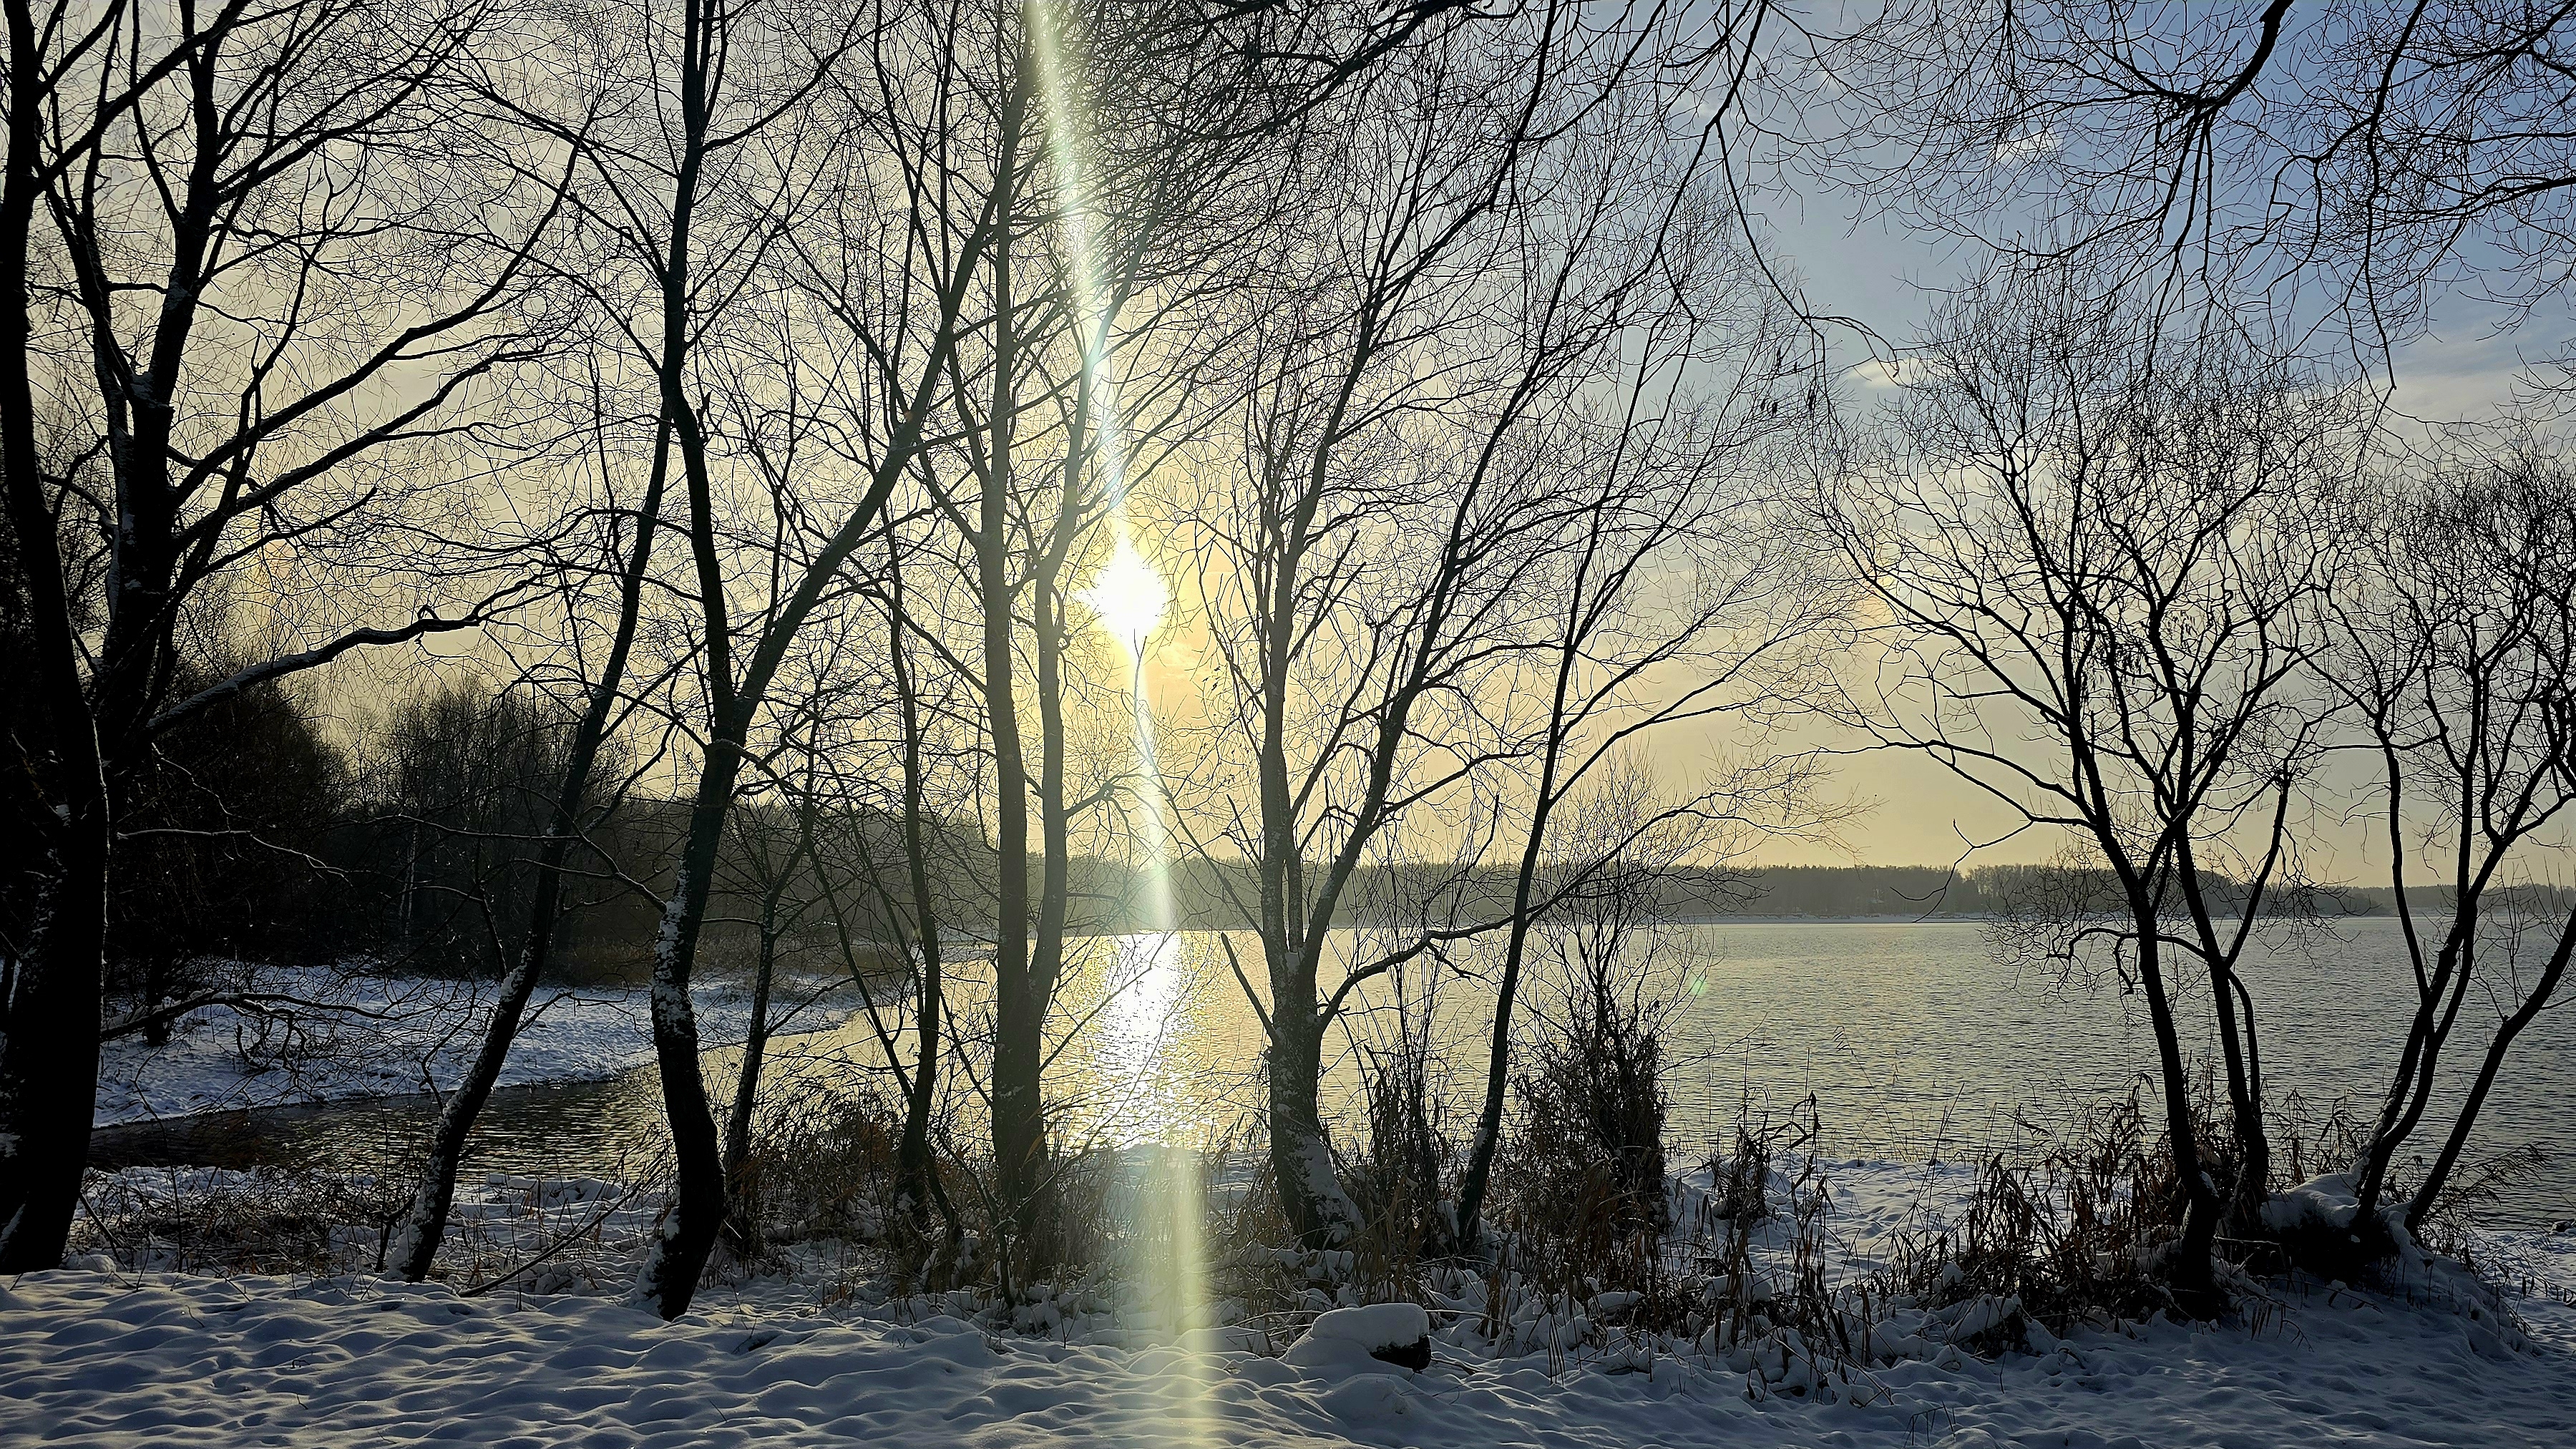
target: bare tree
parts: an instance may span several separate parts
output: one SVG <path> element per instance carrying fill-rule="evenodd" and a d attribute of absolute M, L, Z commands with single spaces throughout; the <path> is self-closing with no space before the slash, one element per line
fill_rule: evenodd
<path fill-rule="evenodd" d="M 900 829 L 900 884 L 861 840 L 862 864 L 912 976 L 915 1046 L 908 1073 L 892 1032 L 877 1024 L 881 1043 L 896 1070 L 905 1105 L 898 1151 L 896 1199 L 913 1213 L 916 1232 L 926 1226 L 929 1209 L 936 1203 L 954 1231 L 957 1218 L 939 1181 L 929 1134 L 938 1094 L 946 1009 L 942 894 L 934 883 L 948 863 L 935 853 L 942 833 L 932 815 L 932 771 L 942 751 L 935 750 L 935 718 L 956 709 L 925 682 L 914 657 L 913 622 L 904 585 L 901 538 L 890 528 L 884 595 L 890 680 L 895 699 L 900 792 L 896 808 Z"/>
<path fill-rule="evenodd" d="M 2337 450 L 2355 436 L 2333 392 L 2226 333 L 2173 335 L 2144 308 L 2058 272 L 2002 270 L 1968 293 L 1913 359 L 1891 453 L 1830 477 L 1821 513 L 1853 579 L 1885 613 L 1835 713 L 1885 747 L 1920 752 L 2040 829 L 2071 837 L 2117 882 L 2118 918 L 2074 933 L 2063 950 L 2107 953 L 2144 998 L 2155 1039 L 2168 1140 L 2190 1207 L 2170 1273 L 2181 1303 L 2195 1314 L 2211 1309 L 2211 1246 L 2231 1199 L 2196 1128 L 2178 1006 L 2186 984 L 2176 960 L 2198 964 L 2227 1065 L 2234 1143 L 2259 1158 L 2262 1105 L 2235 954 L 2256 903 L 2229 933 L 2208 913 L 2203 861 L 2253 832 L 2259 857 L 2276 858 L 2285 803 L 2313 756 L 2320 710 L 2301 693 L 2329 551 L 2317 547 L 2320 498 L 2351 466 Z M 2169 918 L 2188 909 L 2191 934 L 2176 935 Z"/>
<path fill-rule="evenodd" d="M 744 892 L 754 902 L 750 925 L 753 935 L 752 987 L 742 1052 L 722 1130 L 722 1167 L 727 1185 L 726 1237 L 739 1250 L 750 1251 L 761 1242 L 757 1200 L 746 1189 L 761 1084 L 770 1039 L 783 1021 L 793 1021 L 794 1007 L 782 1017 L 773 1013 L 781 946 L 830 895 L 820 889 L 796 889 L 820 857 L 817 842 L 824 815 L 822 794 L 815 788 L 821 767 L 819 741 L 810 730 L 790 730 L 790 742 L 763 764 L 774 788 L 739 803 L 730 816 Z"/>
<path fill-rule="evenodd" d="M 2576 483 L 2562 462 L 2523 438 L 2489 454 L 2462 444 L 2419 482 L 2366 495 L 2353 531 L 2366 560 L 2334 608 L 2335 645 L 2324 670 L 2360 726 L 2359 748 L 2374 761 L 2391 885 L 2416 994 L 2387 1090 L 2354 1167 L 2362 1210 L 2354 1227 L 2369 1231 L 2399 1150 L 2427 1125 L 2444 1053 L 2472 1000 L 2484 1000 L 2497 1014 L 2459 1104 L 2403 1213 L 2411 1230 L 2441 1197 L 2514 1040 L 2552 1003 L 2576 943 L 2576 916 L 2539 932 L 2542 960 L 2526 974 L 2518 953 L 2525 934 L 2511 891 L 2565 846 L 2553 828 L 2576 802 L 2576 539 Z"/>
<path fill-rule="evenodd" d="M 784 717 L 759 763 L 760 783 L 744 791 L 769 797 L 759 822 L 735 812 L 737 895 L 756 897 L 754 990 L 789 932 L 822 933 L 839 958 L 903 1103 L 893 1196 L 915 1233 L 926 1232 L 935 1206 L 955 1233 L 961 1228 L 934 1167 L 931 1134 L 952 1047 L 948 1031 L 946 919 L 974 910 L 988 866 L 941 809 L 971 802 L 971 790 L 958 783 L 979 769 L 973 753 L 956 745 L 965 710 L 951 678 L 925 678 L 917 659 L 905 583 L 908 519 L 897 517 L 881 536 L 885 560 L 861 586 L 883 616 L 840 610 L 808 627 L 792 673 L 776 690 Z M 758 1093 L 760 1041 L 749 1041 L 725 1129 L 727 1176 L 738 1192 Z M 734 1200 L 728 1232 L 748 1243 L 752 1204 Z"/>
<path fill-rule="evenodd" d="M 94 1083 L 99 1065 L 95 1024 L 103 971 L 107 878 L 113 827 L 95 722 L 85 707 L 77 595 L 66 576 L 51 497 L 43 482 L 31 353 L 33 334 L 32 225 L 41 197 L 64 167 L 40 162 L 51 92 L 66 79 L 53 34 L 70 15 L 57 5 L 40 22 L 32 5 L 15 0 L 7 6 L 9 129 L 5 174 L 0 174 L 0 322 L 0 481 L 6 487 L 15 569 L 26 616 L 38 703 L 28 716 L 43 734 L 10 742 L 27 779 L 13 813 L 37 824 L 48 877 L 36 887 L 31 937 L 13 945 L 0 977 L 0 1121 L 8 1186 L 0 1191 L 0 1269 L 17 1272 L 54 1266 L 61 1257 L 87 1156 L 92 1102 L 65 1083 Z"/>
<path fill-rule="evenodd" d="M 498 417 L 490 405 L 522 367 L 549 349 L 554 324 L 529 286 L 529 254 L 548 232 L 561 182 L 502 162 L 463 81 L 502 14 L 491 4 L 304 0 L 267 6 L 10 6 L 11 131 L 0 236 L 9 263 L 6 482 L 36 639 L 47 738 L 21 742 L 50 863 L 41 931 L 12 965 L 0 1093 L 0 1266 L 41 1267 L 58 1255 L 86 1147 L 89 1081 L 95 1074 L 101 914 L 116 819 L 161 734 L 217 700 L 351 653 L 475 626 L 513 595 L 508 566 L 451 548 L 433 530 L 454 497 L 467 430 Z M 177 640 L 215 580 L 288 561 L 305 586 L 271 595 L 288 646 L 177 698 Z M 80 466 L 47 470 L 34 444 L 37 390 L 82 433 L 75 454 L 107 463 L 103 492 Z M 68 582 L 101 556 L 96 645 L 74 632 L 85 606 Z M 406 610 L 385 594 L 391 572 L 426 567 L 442 575 Z M 313 607 L 331 597 L 407 615 L 401 623 L 369 626 Z M 40 207 L 52 225 L 39 248 L 32 225 Z"/>
<path fill-rule="evenodd" d="M 468 1138 L 499 1077 L 534 992 L 550 963 L 562 913 L 565 875 L 600 824 L 621 787 L 602 801 L 597 774 L 620 708 L 651 569 L 653 535 L 660 521 L 669 467 L 669 429 L 657 426 L 650 474 L 627 531 L 611 527 L 607 550 L 618 586 L 607 649 L 595 668 L 581 671 L 585 702 L 569 736 L 556 795 L 536 846 L 524 932 L 499 985 L 473 1061 L 443 1101 L 411 1205 L 387 1245 L 386 1270 L 409 1281 L 421 1281 L 435 1262 Z M 578 602 L 564 611 L 577 626 Z"/>
<path fill-rule="evenodd" d="M 998 1195 L 1017 1241 L 1035 1233 L 1048 1169 L 1042 1070 L 1055 994 L 1068 969 L 1076 836 L 1105 819 L 1134 783 L 1085 754 L 1073 733 L 1080 718 L 1120 691 L 1078 604 L 1085 575 L 1124 543 L 1129 490 L 1183 434 L 1217 355 L 1203 297 L 1268 201 L 1262 190 L 1227 184 L 1267 143 L 1252 120 L 1280 104 L 1206 26 L 1167 13 L 1066 5 L 995 19 L 958 12 L 952 35 L 959 95 L 929 90 L 885 106 L 902 147 L 945 161 L 918 174 L 914 205 L 989 214 L 995 239 L 967 278 L 985 324 L 949 360 L 954 442 L 928 455 L 917 475 L 927 508 L 950 524 L 972 592 L 971 643 L 911 612 L 920 640 L 980 696 L 996 869 L 992 1121 Z"/>
<path fill-rule="evenodd" d="M 707 726 L 687 838 L 656 961 L 656 1042 L 680 1165 L 679 1192 L 636 1289 L 668 1316 L 685 1310 L 722 1214 L 723 1182 L 714 1126 L 705 1109 L 687 989 L 723 819 L 752 752 L 750 735 L 797 635 L 819 610 L 851 607 L 858 585 L 845 576 L 900 484 L 976 435 L 966 345 L 1007 349 L 1017 323 L 1006 252 L 1026 225 L 1011 185 L 982 182 L 993 154 L 1015 159 L 998 174 L 1014 175 L 1029 130 L 1032 78 L 1024 65 L 988 89 L 990 46 L 1014 53 L 1016 27 L 986 34 L 968 10 L 876 12 L 847 22 L 868 44 L 845 65 L 802 62 L 795 94 L 746 95 L 738 101 L 753 117 L 776 118 L 793 100 L 833 119 L 817 152 L 771 144 L 759 154 L 765 190 L 811 213 L 809 226 L 782 228 L 771 334 L 759 346 L 730 353 L 735 384 L 727 399 L 735 460 L 758 489 L 767 547 L 734 555 L 763 602 L 738 620 L 712 470 L 688 420 L 688 388 L 665 366 L 664 397 L 689 474 L 689 525 Z M 730 49 L 721 69 L 701 51 L 683 53 L 680 91 L 743 83 L 742 54 Z M 1008 406 L 1013 368 L 997 364 L 985 375 Z M 716 41 L 738 48 L 754 33 L 736 16 Z M 763 42 L 799 52 L 796 37 L 772 28 Z M 996 774 L 1018 784 L 1021 767 L 996 763 Z"/>
<path fill-rule="evenodd" d="M 1479 927 L 1430 924 L 1343 968 L 1328 993 L 1323 981 L 1366 867 L 1394 846 L 1400 824 L 1425 848 L 1451 855 L 1473 833 L 1461 811 L 1519 748 L 1502 679 L 1540 637 L 1551 551 L 1583 504 L 1556 492 L 1540 429 L 1576 417 L 1584 385 L 1603 376 L 1630 302 L 1654 285 L 1654 237 L 1705 218 L 1668 219 L 1672 193 L 1639 181 L 1615 146 L 1589 147 L 1595 115 L 1658 116 L 1659 84 L 1685 87 L 1702 72 L 1662 62 L 1709 53 L 1661 19 L 1545 5 L 1503 21 L 1441 20 L 1308 116 L 1311 144 L 1288 160 L 1311 201 L 1244 304 L 1259 311 L 1237 468 L 1197 503 L 1206 609 L 1231 710 L 1219 742 L 1227 761 L 1250 776 L 1252 815 L 1214 813 L 1218 838 L 1253 864 L 1259 898 L 1235 903 L 1258 926 L 1266 973 L 1270 1154 L 1292 1225 L 1311 1243 L 1332 1240 L 1351 1226 L 1316 1097 L 1327 1030 L 1365 982 Z M 1626 254 L 1608 238 L 1632 230 L 1650 239 Z"/>
<path fill-rule="evenodd" d="M 1569 331 L 1599 326 L 1595 371 L 1546 422 L 1526 466 L 1549 476 L 1565 525 L 1535 583 L 1549 603 L 1526 665 L 1535 718 L 1522 750 L 1535 761 L 1521 818 L 1509 911 L 1504 920 L 1482 1104 L 1457 1191 L 1459 1246 L 1472 1251 L 1503 1125 L 1520 981 L 1535 929 L 1558 894 L 1585 895 L 1590 868 L 1613 869 L 1637 841 L 1589 836 L 1571 847 L 1554 832 L 1557 812 L 1660 730 L 1760 712 L 1786 700 L 1789 658 L 1827 611 L 1772 507 L 1772 481 L 1787 470 L 1784 445 L 1820 423 L 1822 382 L 1806 337 L 1753 271 L 1695 154 L 1653 166 L 1658 137 L 1622 134 L 1625 118 L 1595 121 L 1591 141 L 1632 164 L 1591 166 L 1559 263 Z M 1760 821 L 1794 831 L 1812 762 L 1756 753 L 1704 788 L 1633 819 L 1640 837 L 1686 819 Z M 1639 215 L 1658 218 L 1641 239 L 1628 231 Z"/>
<path fill-rule="evenodd" d="M 419 1188 L 389 1256 L 390 1270 L 417 1280 L 435 1257 L 464 1144 L 497 1076 L 551 949 L 567 856 L 586 825 L 576 806 L 620 706 L 652 572 L 652 549 L 675 460 L 695 506 L 705 504 L 710 470 L 704 397 L 689 397 L 697 350 L 759 268 L 788 214 L 775 171 L 742 156 L 762 151 L 785 107 L 836 53 L 832 29 L 812 32 L 812 47 L 776 47 L 766 11 L 690 5 L 675 26 L 643 10 L 604 12 L 601 25 L 559 27 L 548 33 L 558 63 L 486 88 L 489 108 L 565 152 L 572 177 L 572 240 L 553 261 L 556 275 L 605 322 L 608 344 L 593 351 L 588 434 L 596 439 L 603 486 L 612 465 L 611 435 L 626 421 L 614 404 L 628 380 L 647 380 L 656 413 L 646 482 L 629 543 L 616 557 L 617 596 L 609 646 L 594 678 L 583 681 L 586 700 L 557 811 L 549 822 L 536 860 L 537 901 L 466 1078 L 445 1103 Z M 717 93 L 737 28 L 747 33 L 732 93 Z"/>

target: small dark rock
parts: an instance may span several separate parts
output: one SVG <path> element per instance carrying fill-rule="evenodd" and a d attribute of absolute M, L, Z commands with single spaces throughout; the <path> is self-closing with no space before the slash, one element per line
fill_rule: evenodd
<path fill-rule="evenodd" d="M 1410 1344 L 1378 1346 L 1369 1350 L 1371 1356 L 1378 1360 L 1419 1372 L 1427 1369 L 1431 1365 L 1432 1353 L 1430 1339 L 1426 1336 Z"/>

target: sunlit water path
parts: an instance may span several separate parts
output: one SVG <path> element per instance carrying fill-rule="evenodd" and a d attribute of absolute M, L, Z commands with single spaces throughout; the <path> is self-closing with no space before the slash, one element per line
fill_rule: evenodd
<path fill-rule="evenodd" d="M 1743 1109 L 1778 1120 L 1811 1095 L 1826 1156 L 1951 1161 L 2029 1140 L 2015 1119 L 2060 1125 L 2078 1105 L 2117 1099 L 2153 1060 L 2143 1013 L 2113 985 L 2086 988 L 1997 964 L 1975 923 L 1794 922 L 1711 925 L 1682 932 L 1672 969 L 1681 1000 L 1668 1034 L 1671 1148 L 1685 1158 L 1722 1143 Z M 1100 940 L 1064 993 L 1065 1022 L 1081 1022 L 1049 1073 L 1067 1142 L 1125 1145 L 1251 1141 L 1259 1095 L 1260 1029 L 1211 934 Z M 2343 922 L 2334 934 L 2264 951 L 2249 973 L 2262 1020 L 2265 1067 L 2276 1108 L 2296 1094 L 2317 1114 L 2338 1097 L 2360 1101 L 2377 1091 L 2409 992 L 2394 921 Z M 389 1161 L 424 1131 L 433 1108 L 424 1098 L 232 1114 L 101 1133 L 97 1161 L 354 1164 Z M 617 1174 L 660 1134 L 659 1092 L 649 1066 L 603 1082 L 502 1090 L 487 1111 L 470 1167 L 485 1171 Z M 2472 1156 L 2530 1144 L 2548 1155 L 2542 1174 L 2493 1219 L 2501 1226 L 2544 1226 L 2576 1215 L 2576 1013 L 2561 1007 L 2527 1031 L 2484 1117 Z M 1488 998 L 1472 981 L 1445 982 L 1433 1021 L 1438 1073 L 1446 1074 L 1452 1135 L 1463 1137 L 1483 1077 Z M 863 1016 L 838 1030 L 786 1039 L 769 1080 L 781 1100 L 823 1083 L 854 1087 L 879 1075 L 882 1061 Z M 1354 1015 L 1327 1080 L 1327 1098 L 1351 1121 L 1358 1101 L 1357 1044 L 1383 1040 L 1395 1023 L 1384 1007 Z M 710 1052 L 710 1086 L 730 1083 L 735 1053 Z M 971 1023 L 981 1006 L 969 996 L 958 1015 Z"/>

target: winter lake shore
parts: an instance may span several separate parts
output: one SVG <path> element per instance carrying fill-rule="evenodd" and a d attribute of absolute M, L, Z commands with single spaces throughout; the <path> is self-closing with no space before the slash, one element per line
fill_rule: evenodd
<path fill-rule="evenodd" d="M 622 1301 L 663 1202 L 658 1179 L 573 1163 L 617 1122 L 586 1098 L 580 1115 L 526 1135 L 558 1156 L 536 1172 L 468 1169 L 434 1283 L 403 1286 L 369 1272 L 381 1234 L 360 1225 L 406 1185 L 343 1156 L 250 1173 L 183 1164 L 92 1173 L 77 1265 L 0 1281 L 0 1444 L 972 1445 L 1381 1446 L 2088 1446 L 2559 1446 L 2576 1442 L 2576 1233 L 2540 1225 L 2470 1235 L 2475 1271 L 2418 1253 L 2390 1280 L 2363 1289 L 2296 1276 L 2245 1281 L 2219 1323 L 2093 1321 L 2057 1337 L 1989 1297 L 1934 1304 L 1876 1299 L 1863 1351 L 1823 1349 L 1777 1323 L 1730 1343 L 1633 1331 L 1608 1292 L 1580 1305 L 1493 1304 L 1472 1272 L 1422 1287 L 1430 1330 L 1419 1371 L 1325 1342 L 1319 1316 L 1351 1302 L 1349 1275 L 1294 1280 L 1285 1309 L 1156 1286 L 1170 1262 L 1099 1267 L 1004 1304 L 988 1291 L 906 1295 L 893 1289 L 881 1248 L 816 1233 L 787 1240 L 757 1264 L 725 1266 L 671 1325 Z M 257 1012 L 210 1007 L 162 1048 L 117 1042 L 96 1101 L 101 1125 L 393 1097 L 448 1085 L 472 1048 L 485 987 L 329 971 L 263 974 L 261 986 L 309 1003 L 290 1032 Z M 1956 1230 L 1977 1176 L 1973 1152 L 1927 1161 L 1872 1154 L 1819 1159 L 1771 1196 L 1823 1202 L 1834 1283 L 1864 1283 L 1904 1232 Z M 1881 1014 L 1863 990 L 1913 989 L 1967 972 L 1918 928 L 1856 927 L 1823 939 L 1800 933 L 1780 963 L 1746 946 L 1711 965 L 1730 1004 L 1762 1003 L 1769 979 L 1831 982 L 1855 1020 Z M 650 1060 L 646 992 L 609 987 L 544 992 L 503 1083 L 602 1082 Z M 284 1275 L 197 1253 L 172 1225 L 208 1231 L 259 1217 L 319 1224 L 323 1254 Z M 1223 1060 L 1173 1027 L 1198 998 L 1178 992 L 1170 1015 L 1105 1016 L 1102 1038 L 1148 1064 L 1184 1047 Z M 709 1044 L 740 1037 L 748 1000 L 720 986 L 697 997 Z M 1785 1216 L 1756 1233 L 1760 1276 L 1777 1283 L 1795 1258 Z M 856 1003 L 825 998 L 789 1029 L 842 1023 Z M 1213 1280 L 1236 1266 L 1212 1250 L 1193 1270 Z M 1155 1147 L 1112 1147 L 1142 1164 Z M 1680 1198 L 1711 1186 L 1684 1173 Z"/>
<path fill-rule="evenodd" d="M 105 1127 L 214 1113 L 442 1092 L 459 1079 L 475 1054 L 493 990 L 491 983 L 380 974 L 343 968 L 259 968 L 245 984 L 255 990 L 258 1006 L 209 1005 L 181 1020 L 166 1045 L 149 1045 L 139 1033 L 112 1040 L 104 1047 L 92 1123 Z M 536 992 L 497 1086 L 603 1080 L 652 1059 L 649 987 L 546 987 Z M 772 1011 L 774 1033 L 836 1026 L 858 1008 L 852 992 L 820 983 L 797 988 L 782 985 Z M 710 1047 L 742 1041 L 749 1016 L 749 992 L 723 985 L 695 993 L 700 1037 Z M 812 1002 L 791 1017 L 785 1005 Z"/>
<path fill-rule="evenodd" d="M 2439 1264 L 2403 1288 L 2360 1290 L 2299 1280 L 2265 1284 L 2226 1322 L 2198 1327 L 2162 1321 L 2033 1337 L 2004 1351 L 1962 1351 L 1976 1315 L 1898 1313 L 1906 1345 L 1846 1371 L 1818 1374 L 1765 1348 L 1675 1353 L 1605 1330 L 1569 1347 L 1525 1332 L 1487 1339 L 1485 1318 L 1435 1292 L 1428 1368 L 1280 1349 L 1314 1320 L 1221 1323 L 1175 1335 L 1167 1317 L 1115 1287 L 1069 1288 L 1022 1322 L 964 1296 L 888 1298 L 812 1253 L 791 1253 L 785 1269 L 710 1285 L 689 1315 L 667 1325 L 606 1291 L 537 1293 L 525 1278 L 480 1296 L 359 1276 L 223 1277 L 73 1268 L 0 1281 L 0 1444 L 563 1445 L 1037 1445 L 1067 1442 L 1189 1446 L 1854 1446 L 2477 1446 L 2534 1449 L 2576 1442 L 2576 1235 L 2515 1234 L 2490 1239 L 2487 1286 Z M 562 1192 L 500 1182 L 480 1186 L 477 1211 L 499 1218 L 514 1195 L 543 1206 L 526 1227 L 568 1218 L 641 1232 L 650 1206 L 610 1202 L 596 1185 Z M 1921 1190 L 1920 1169 L 1852 1162 L 1837 1169 L 1838 1198 L 1857 1245 Z M 2515 1278 L 2538 1292 L 2498 1291 L 2494 1278 Z"/>

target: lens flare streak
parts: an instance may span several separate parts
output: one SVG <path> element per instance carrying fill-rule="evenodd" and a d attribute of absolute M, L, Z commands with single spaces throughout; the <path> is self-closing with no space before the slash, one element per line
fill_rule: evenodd
<path fill-rule="evenodd" d="M 1136 835 L 1143 854 L 1145 933 L 1120 939 L 1120 955 L 1143 968 L 1137 979 L 1112 983 L 1123 999 L 1122 1021 L 1136 1041 L 1162 1043 L 1161 1023 L 1146 1019 L 1167 1014 L 1177 970 L 1169 955 L 1177 944 L 1169 881 L 1170 854 L 1145 667 L 1148 641 L 1162 621 L 1171 596 L 1163 580 L 1135 546 L 1127 504 L 1127 443 L 1114 363 L 1115 308 L 1101 284 L 1096 208 L 1087 173 L 1084 123 L 1071 71 L 1080 59 L 1063 32 L 1060 7 L 1038 1 L 1024 10 L 1046 121 L 1065 254 L 1069 258 L 1081 344 L 1082 400 L 1089 415 L 1111 547 L 1109 560 L 1077 597 L 1125 652 L 1130 666 L 1137 790 Z M 1179 1341 L 1208 1320 L 1208 1284 L 1200 1237 L 1204 1207 L 1195 1143 L 1167 1142 L 1129 1152 L 1135 1190 L 1145 1195 L 1142 1230 L 1133 1237 L 1140 1282 Z M 1183 1353 L 1174 1361 L 1161 1429 L 1177 1421 L 1192 1440 L 1213 1439 L 1206 1366 L 1196 1354 Z M 1136 1062 L 1139 1077 L 1152 1073 L 1152 1062 Z"/>

